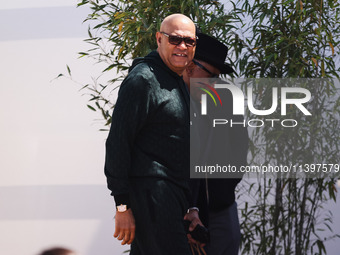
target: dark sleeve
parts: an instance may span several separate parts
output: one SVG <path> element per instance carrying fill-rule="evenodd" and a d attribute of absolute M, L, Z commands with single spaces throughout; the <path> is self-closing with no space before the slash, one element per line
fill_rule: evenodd
<path fill-rule="evenodd" d="M 190 195 L 188 199 L 189 203 L 189 208 L 194 207 L 198 207 L 198 200 L 200 185 L 200 181 L 201 179 L 194 178 L 189 180 L 190 194 Z"/>
<path fill-rule="evenodd" d="M 108 187 L 111 191 L 111 195 L 115 198 L 116 205 L 123 204 L 129 205 L 129 187 L 128 176 L 131 165 L 131 156 L 135 139 L 141 129 L 144 125 L 148 114 L 150 103 L 150 88 L 149 84 L 142 76 L 135 72 L 131 72 L 121 85 L 112 117 L 112 121 L 110 131 L 106 143 L 106 153 L 104 170 L 107 180 Z"/>

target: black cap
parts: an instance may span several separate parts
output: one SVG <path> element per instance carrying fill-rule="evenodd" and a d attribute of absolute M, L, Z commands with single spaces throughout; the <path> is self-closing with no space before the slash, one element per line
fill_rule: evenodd
<path fill-rule="evenodd" d="M 195 55 L 194 59 L 201 60 L 208 63 L 217 68 L 220 70 L 221 74 L 226 74 L 233 73 L 234 71 L 232 67 L 228 64 L 224 62 L 227 56 L 228 51 L 228 47 L 223 44 L 216 39 L 212 37 L 202 33 L 197 33 L 198 38 L 196 48 Z"/>

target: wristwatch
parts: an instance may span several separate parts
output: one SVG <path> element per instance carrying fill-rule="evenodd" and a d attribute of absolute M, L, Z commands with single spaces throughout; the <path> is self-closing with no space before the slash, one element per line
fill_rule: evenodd
<path fill-rule="evenodd" d="M 188 209 L 187 212 L 188 213 L 190 213 L 190 211 L 195 210 L 198 212 L 199 212 L 199 208 L 195 207 L 192 207 Z"/>
<path fill-rule="evenodd" d="M 127 211 L 128 207 L 127 209 L 127 205 L 122 204 L 118 206 L 116 206 L 118 212 L 123 212 Z"/>

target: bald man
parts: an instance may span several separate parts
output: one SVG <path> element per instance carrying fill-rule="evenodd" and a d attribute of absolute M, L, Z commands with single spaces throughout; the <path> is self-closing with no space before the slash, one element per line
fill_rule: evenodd
<path fill-rule="evenodd" d="M 158 48 L 143 58 L 139 58 L 134 60 L 127 77 L 122 82 L 113 114 L 110 132 L 106 142 L 106 151 L 105 172 L 109 189 L 114 197 L 117 209 L 115 219 L 115 231 L 114 236 L 124 244 L 131 244 L 131 255 L 186 255 L 190 254 L 187 238 L 183 226 L 183 218 L 188 207 L 187 199 L 189 191 L 188 183 L 189 173 L 189 94 L 182 77 L 183 71 L 193 58 L 196 44 L 195 26 L 189 18 L 181 14 L 174 14 L 165 18 L 156 37 Z"/>

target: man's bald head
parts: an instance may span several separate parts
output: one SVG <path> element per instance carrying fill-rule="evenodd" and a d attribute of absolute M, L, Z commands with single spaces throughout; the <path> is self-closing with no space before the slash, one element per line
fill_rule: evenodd
<path fill-rule="evenodd" d="M 160 32 L 156 32 L 156 37 L 158 46 L 157 50 L 164 63 L 173 71 L 181 76 L 186 66 L 190 63 L 194 56 L 195 50 L 195 45 L 190 45 L 186 44 L 184 40 L 179 44 L 171 42 L 170 44 L 169 39 L 171 36 L 175 36 L 183 38 L 189 37 L 194 40 L 196 39 L 195 30 L 195 26 L 192 20 L 186 16 L 182 14 L 172 14 L 164 19 L 160 27 Z"/>
<path fill-rule="evenodd" d="M 169 29 L 177 28 L 185 26 L 189 28 L 191 27 L 192 31 L 195 33 L 195 26 L 192 20 L 186 16 L 182 14 L 176 13 L 177 14 L 173 14 L 166 17 L 161 24 L 160 29 L 160 31 L 165 31 Z"/>

